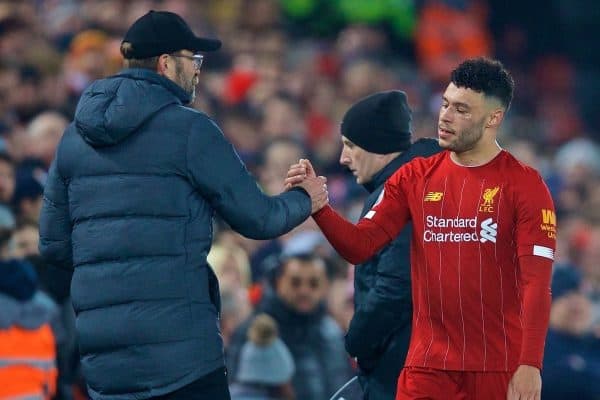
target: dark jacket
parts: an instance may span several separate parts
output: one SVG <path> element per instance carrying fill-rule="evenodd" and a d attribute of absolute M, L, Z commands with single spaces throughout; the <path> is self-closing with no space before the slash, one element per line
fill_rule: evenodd
<path fill-rule="evenodd" d="M 355 312 L 345 338 L 346 349 L 351 356 L 356 357 L 361 371 L 359 379 L 365 395 L 365 399 L 374 400 L 393 400 L 395 396 L 397 379 L 404 363 L 408 348 L 411 328 L 412 308 L 410 278 L 410 245 L 411 229 L 410 225 L 403 229 L 397 238 L 367 262 L 355 267 Z M 421 139 L 414 144 L 375 175 L 371 181 L 363 186 L 370 192 L 365 202 L 361 217 L 371 209 L 381 194 L 386 180 L 401 166 L 416 157 L 433 155 L 440 150 L 436 140 L 430 139 Z"/>
<path fill-rule="evenodd" d="M 320 307 L 311 314 L 300 314 L 293 310 L 274 295 L 269 295 L 258 308 L 257 312 L 263 312 L 268 314 L 276 320 L 279 330 L 280 337 L 289 349 L 293 357 L 296 369 L 292 381 L 296 399 L 327 400 L 352 376 L 350 362 L 343 348 L 343 333 L 335 321 L 327 314 L 324 306 Z M 227 352 L 227 363 L 230 373 L 230 377 L 236 377 L 241 349 L 246 340 L 250 318 L 240 326 L 234 334 Z"/>
<path fill-rule="evenodd" d="M 265 386 L 255 385 L 235 382 L 230 386 L 231 400 L 282 400 L 280 396 L 276 396 L 273 394 L 271 394 L 269 388 Z"/>
<path fill-rule="evenodd" d="M 600 379 L 600 340 L 592 334 L 576 336 L 550 328 L 546 339 L 542 377 L 543 383 L 541 399 L 546 400 L 574 399 L 581 400 L 600 400 L 600 387 L 597 383 Z"/>
<path fill-rule="evenodd" d="M 72 300 L 76 313 L 83 372 L 93 399 L 142 399 L 169 393 L 224 365 L 222 342 L 218 327 L 219 297 L 216 277 L 207 265 L 206 256 L 211 246 L 213 213 L 217 213 L 234 229 L 245 236 L 256 239 L 273 238 L 290 230 L 310 216 L 310 198 L 300 189 L 269 198 L 262 192 L 216 124 L 204 114 L 186 106 L 190 97 L 173 82 L 149 70 L 128 69 L 115 76 L 94 82 L 84 93 L 77 107 L 75 120 L 65 131 L 49 173 L 40 220 L 40 251 L 48 263 L 74 269 L 72 280 Z"/>

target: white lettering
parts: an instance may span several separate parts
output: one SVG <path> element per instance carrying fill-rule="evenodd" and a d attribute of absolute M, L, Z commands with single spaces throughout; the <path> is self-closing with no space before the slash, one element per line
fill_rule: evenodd
<path fill-rule="evenodd" d="M 426 229 L 423 234 L 423 238 L 424 242 L 448 242 L 452 243 L 465 242 L 479 242 L 484 243 L 488 242 L 496 243 L 497 231 L 497 224 L 490 217 L 482 222 L 478 230 L 477 218 L 440 218 L 430 215 L 426 215 L 425 220 Z M 459 231 L 463 229 L 466 231 Z"/>
<path fill-rule="evenodd" d="M 477 218 L 439 218 L 435 216 L 427 215 L 426 218 L 426 227 L 447 228 L 476 228 L 477 224 Z"/>
<path fill-rule="evenodd" d="M 430 230 L 426 230 L 423 237 L 425 242 L 449 242 L 453 243 L 464 242 L 470 242 L 479 241 L 479 239 L 476 232 L 437 232 Z"/>

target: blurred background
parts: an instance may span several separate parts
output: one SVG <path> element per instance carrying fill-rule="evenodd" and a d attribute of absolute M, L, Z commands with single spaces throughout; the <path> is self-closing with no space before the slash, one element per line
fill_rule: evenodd
<path fill-rule="evenodd" d="M 600 116 L 596 97 L 600 90 L 600 8 L 595 0 L 169 0 L 160 1 L 90 0 L 0 1 L 0 266 L 13 265 L 16 260 L 35 274 L 36 288 L 50 298 L 56 309 L 59 381 L 56 399 L 86 399 L 84 384 L 78 370 L 77 347 L 69 298 L 69 273 L 44 265 L 37 255 L 38 219 L 45 176 L 64 128 L 71 119 L 80 94 L 91 81 L 116 73 L 122 67 L 119 45 L 126 29 L 149 9 L 174 11 L 183 16 L 198 34 L 220 37 L 224 44 L 220 52 L 205 55 L 195 106 L 215 119 L 267 193 L 279 194 L 289 165 L 304 156 L 312 160 L 318 173 L 327 176 L 332 206 L 356 221 L 366 193 L 338 163 L 341 146 L 339 127 L 341 116 L 354 101 L 377 90 L 398 89 L 406 91 L 413 111 L 413 137 L 435 137 L 438 111 L 451 69 L 464 59 L 485 54 L 502 60 L 516 80 L 515 97 L 499 138 L 501 145 L 543 174 L 556 204 L 559 231 L 550 328 L 545 355 L 543 399 L 600 399 L 600 352 Z M 279 319 L 279 332 L 295 363 L 295 370 L 280 383 L 292 386 L 298 399 L 325 400 L 352 375 L 354 366 L 343 350 L 343 334 L 353 313 L 353 269 L 332 251 L 311 221 L 275 241 L 255 241 L 242 238 L 217 219 L 215 245 L 208 258 L 220 279 L 222 298 L 222 325 L 232 384 L 243 382 L 245 357 L 246 330 L 256 312 L 276 313 L 264 300 L 278 297 L 292 309 L 292 319 Z M 311 265 L 304 269 L 308 285 L 295 285 L 285 274 L 294 258 Z M 5 267 L 0 269 L 0 288 L 15 286 Z M 310 389 L 306 398 L 298 394 Z"/>

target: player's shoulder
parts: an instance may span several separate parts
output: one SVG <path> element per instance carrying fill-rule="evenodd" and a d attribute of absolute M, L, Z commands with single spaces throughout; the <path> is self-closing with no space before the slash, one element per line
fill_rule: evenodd
<path fill-rule="evenodd" d="M 524 183 L 530 183 L 533 181 L 543 181 L 542 177 L 538 170 L 529 165 L 526 164 L 515 157 L 514 155 L 507 151 L 504 151 L 504 158 L 508 168 L 507 169 L 517 182 Z"/>
<path fill-rule="evenodd" d="M 418 156 L 414 158 L 408 163 L 404 167 L 416 174 L 420 175 L 424 175 L 432 168 L 438 165 L 448 156 L 448 150 L 443 150 L 432 155 L 424 156 Z"/>
<path fill-rule="evenodd" d="M 422 156 L 416 156 L 397 170 L 393 176 L 395 180 L 409 179 L 412 180 L 425 177 L 441 163 L 447 156 L 447 150 L 443 150 L 432 155 Z"/>

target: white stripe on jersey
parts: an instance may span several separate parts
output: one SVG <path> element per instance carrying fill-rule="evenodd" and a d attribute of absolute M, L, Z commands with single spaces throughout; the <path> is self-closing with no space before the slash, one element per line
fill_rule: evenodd
<path fill-rule="evenodd" d="M 484 353 L 483 370 L 486 371 L 487 353 L 487 346 L 485 328 L 485 321 L 483 295 L 483 267 L 481 247 L 481 242 L 478 243 L 479 263 L 479 284 L 481 312 L 482 330 L 482 334 Z M 485 179 L 481 180 L 480 194 L 479 199 L 483 198 Z M 476 205 L 475 215 L 480 207 L 480 201 Z M 494 248 L 496 248 L 496 242 L 494 239 Z M 497 214 L 496 216 L 497 220 L 498 218 Z"/>
<path fill-rule="evenodd" d="M 373 209 L 374 208 L 378 205 L 380 204 L 384 197 L 385 189 L 383 189 L 378 197 L 376 201 L 373 205 L 370 211 L 369 211 L 365 214 L 364 218 L 368 219 L 372 219 L 373 217 L 376 213 Z"/>
<path fill-rule="evenodd" d="M 504 301 L 504 297 L 503 280 L 502 267 L 498 264 L 497 249 L 497 245 L 495 242 L 494 246 L 495 250 L 495 261 L 499 268 L 500 283 L 500 287 L 501 301 L 500 303 L 501 307 L 502 323 L 504 339 L 505 361 L 505 369 L 508 370 L 508 352 L 507 339 L 505 319 L 504 308 L 503 309 Z M 504 185 L 500 186 L 497 210 L 497 217 L 501 215 L 500 213 L 500 209 L 502 202 L 503 191 Z"/>
<path fill-rule="evenodd" d="M 554 251 L 550 248 L 544 246 L 534 245 L 533 248 L 533 255 L 547 258 L 551 260 L 554 260 Z"/>
<path fill-rule="evenodd" d="M 466 335 L 462 303 L 461 284 L 461 243 L 463 242 L 459 242 L 458 245 L 458 286 L 459 302 L 461 317 L 462 326 L 463 344 L 462 362 L 461 367 L 464 371 L 465 362 L 466 344 Z M 462 205 L 464 190 L 466 183 L 466 178 L 465 178 L 462 185 L 461 190 L 460 198 L 458 206 L 458 213 L 457 218 L 460 214 L 460 209 Z"/>
<path fill-rule="evenodd" d="M 372 219 L 372 218 L 376 213 L 375 211 L 371 210 L 369 211 L 365 214 L 364 218 L 368 219 Z"/>

